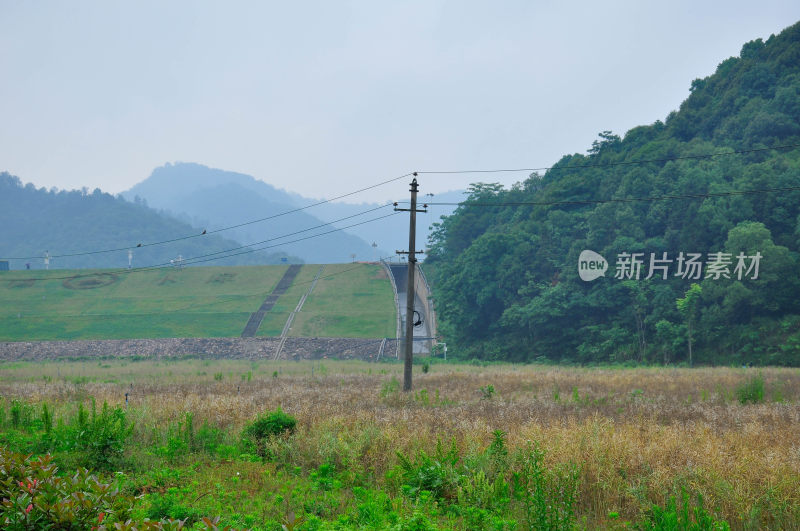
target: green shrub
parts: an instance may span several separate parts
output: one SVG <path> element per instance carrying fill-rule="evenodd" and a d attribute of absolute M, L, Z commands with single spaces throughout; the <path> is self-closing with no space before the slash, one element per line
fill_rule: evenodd
<path fill-rule="evenodd" d="M 16 429 L 28 429 L 30 428 L 34 418 L 34 410 L 32 405 L 20 401 L 20 400 L 15 399 L 11 401 L 10 414 L 11 426 Z"/>
<path fill-rule="evenodd" d="M 574 465 L 570 464 L 548 470 L 544 463 L 544 451 L 535 444 L 519 452 L 516 457 L 515 470 L 512 474 L 512 488 L 514 498 L 522 504 L 529 529 L 572 529 L 574 524 L 579 478 L 579 471 Z"/>
<path fill-rule="evenodd" d="M 59 477 L 50 455 L 34 459 L 29 456 L 13 453 L 0 448 L 0 470 L 4 471 L 0 479 L 0 524 L 6 529 L 89 529 L 102 523 L 108 524 L 114 521 L 125 521 L 134 500 L 120 495 L 111 485 L 102 483 L 85 469 L 79 469 L 74 473 Z"/>
<path fill-rule="evenodd" d="M 53 419 L 52 414 L 45 402 L 42 406 L 42 413 L 41 420 L 46 434 L 48 435 L 51 433 L 53 426 Z"/>
<path fill-rule="evenodd" d="M 393 394 L 399 392 L 400 386 L 399 380 L 394 376 L 388 381 L 383 383 L 381 388 L 380 395 L 382 398 L 386 398 Z"/>
<path fill-rule="evenodd" d="M 488 400 L 492 398 L 496 392 L 495 388 L 490 384 L 480 388 L 481 395 L 481 399 Z"/>
<path fill-rule="evenodd" d="M 203 424 L 197 432 L 194 438 L 195 443 L 198 449 L 204 452 L 212 455 L 216 453 L 217 449 L 222 443 L 225 435 L 224 431 L 217 427 L 209 425 L 204 419 Z"/>
<path fill-rule="evenodd" d="M 123 454 L 125 442 L 133 431 L 133 424 L 127 421 L 125 411 L 119 408 L 111 408 L 104 402 L 101 412 L 97 415 L 95 402 L 92 398 L 91 415 L 87 414 L 82 403 L 79 408 L 75 423 L 70 426 L 73 433 L 75 448 L 84 454 L 84 464 L 90 467 L 102 470 L 110 470 L 116 465 Z"/>
<path fill-rule="evenodd" d="M 194 510 L 185 508 L 176 503 L 174 497 L 165 497 L 168 501 L 160 503 L 164 513 L 182 515 L 184 520 L 165 519 L 153 521 L 146 519 L 138 521 L 131 520 L 131 514 L 136 498 L 122 494 L 110 484 L 104 483 L 83 468 L 61 476 L 57 475 L 57 469 L 49 455 L 37 458 L 8 451 L 0 446 L 0 501 L 0 526 L 5 529 L 14 530 L 42 529 L 83 530 L 95 529 L 101 531 L 108 529 L 165 531 L 183 529 L 188 517 L 200 522 L 205 530 L 231 530 L 230 526 L 221 529 L 218 518 L 198 518 Z"/>
<path fill-rule="evenodd" d="M 419 498 L 426 492 L 436 499 L 456 499 L 458 487 L 462 475 L 457 467 L 461 459 L 454 440 L 449 450 L 444 451 L 440 440 L 437 444 L 436 452 L 431 456 L 423 451 L 419 451 L 414 461 L 400 452 L 397 452 L 398 462 L 398 467 L 395 473 L 399 473 L 402 482 L 401 489 L 406 496 L 413 498 Z"/>
<path fill-rule="evenodd" d="M 150 500 L 150 506 L 147 512 L 149 518 L 158 520 L 163 519 L 173 519 L 180 520 L 186 525 L 191 525 L 200 520 L 202 516 L 193 508 L 189 506 L 182 500 L 185 493 L 175 487 L 170 487 L 164 494 L 156 493 L 149 496 Z"/>
<path fill-rule="evenodd" d="M 754 404 L 763 402 L 765 388 L 763 375 L 760 372 L 756 375 L 751 377 L 743 384 L 736 388 L 736 394 L 740 403 L 743 404 L 753 403 Z"/>
<path fill-rule="evenodd" d="M 697 494 L 697 504 L 693 506 L 688 492 L 682 487 L 681 492 L 681 505 L 677 503 L 675 496 L 671 496 L 665 508 L 655 505 L 651 507 L 650 513 L 646 519 L 640 523 L 639 528 L 644 530 L 661 531 L 729 531 L 730 527 L 726 521 L 718 520 L 703 507 L 703 499 L 701 495 Z"/>
<path fill-rule="evenodd" d="M 243 436 L 253 442 L 259 455 L 263 457 L 267 457 L 266 446 L 270 438 L 293 432 L 296 425 L 296 419 L 279 408 L 273 411 L 259 417 L 244 428 L 243 432 Z"/>

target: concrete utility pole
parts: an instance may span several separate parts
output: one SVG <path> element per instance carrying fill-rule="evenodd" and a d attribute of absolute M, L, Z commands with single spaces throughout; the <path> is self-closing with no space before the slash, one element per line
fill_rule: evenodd
<path fill-rule="evenodd" d="M 393 209 L 397 211 L 410 211 L 409 246 L 408 252 L 397 251 L 398 254 L 408 254 L 408 272 L 406 292 L 407 303 L 406 308 L 406 323 L 404 369 L 403 392 L 411 391 L 412 384 L 413 342 L 415 287 L 415 266 L 417 261 L 415 255 L 416 212 L 428 212 L 424 209 L 417 211 L 417 201 L 418 185 L 416 177 L 418 173 L 414 172 L 414 178 L 410 184 L 411 200 L 410 209 Z"/>

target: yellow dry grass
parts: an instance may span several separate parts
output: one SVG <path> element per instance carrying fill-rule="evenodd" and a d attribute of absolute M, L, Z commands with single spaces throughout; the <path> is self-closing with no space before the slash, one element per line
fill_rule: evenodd
<path fill-rule="evenodd" d="M 455 441 L 463 451 L 480 451 L 490 443 L 493 430 L 504 430 L 510 450 L 537 440 L 550 463 L 573 462 L 580 466 L 581 481 L 578 514 L 589 527 L 606 525 L 610 510 L 634 521 L 650 503 L 662 504 L 682 485 L 703 495 L 707 508 L 715 509 L 736 528 L 770 527 L 797 528 L 800 510 L 800 372 L 796 369 L 762 369 L 767 394 L 762 404 L 740 405 L 734 390 L 759 372 L 755 369 L 589 369 L 503 365 L 497 366 L 433 365 L 429 374 L 415 372 L 414 393 L 388 392 L 392 378 L 401 379 L 402 366 L 351 362 L 215 362 L 185 361 L 159 364 L 111 362 L 104 368 L 88 363 L 0 365 L 0 395 L 60 405 L 62 415 L 78 400 L 91 397 L 120 406 L 129 391 L 131 416 L 137 421 L 136 440 L 146 445 L 156 432 L 179 421 L 188 412 L 194 413 L 196 425 L 204 421 L 235 431 L 259 413 L 279 407 L 298 418 L 298 430 L 283 450 L 297 465 L 310 468 L 330 460 L 381 481 L 396 462 L 396 452 L 432 451 L 438 440 Z M 479 389 L 491 384 L 497 392 L 487 400 Z M 78 373 L 91 382 L 75 384 L 68 380 Z M 212 379 L 217 372 L 224 374 L 222 382 Z"/>

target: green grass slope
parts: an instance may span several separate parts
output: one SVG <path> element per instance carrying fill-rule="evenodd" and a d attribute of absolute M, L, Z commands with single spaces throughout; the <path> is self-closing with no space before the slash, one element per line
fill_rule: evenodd
<path fill-rule="evenodd" d="M 257 336 L 266 336 L 275 337 L 280 335 L 292 311 L 294 311 L 298 303 L 302 297 L 309 289 L 316 273 L 319 269 L 320 265 L 307 265 L 302 268 L 289 288 L 277 301 L 269 313 L 266 314 L 257 332 Z"/>
<path fill-rule="evenodd" d="M 326 266 L 323 275 L 306 301 L 301 311 L 295 318 L 289 335 L 295 337 L 394 337 L 396 329 L 396 313 L 391 284 L 384 270 L 379 265 L 367 264 L 337 264 Z M 317 266 L 305 266 L 310 269 Z"/>
<path fill-rule="evenodd" d="M 251 313 L 256 311 L 286 270 L 288 266 L 233 266 L 229 267 L 193 267 L 180 270 L 135 271 L 131 273 L 108 270 L 87 271 L 75 278 L 67 271 L 13 271 L 0 273 L 0 341 L 157 338 L 172 337 L 234 337 L 240 335 Z M 293 335 L 339 337 L 381 337 L 386 336 L 384 323 L 391 323 L 392 335 L 395 315 L 390 283 L 376 266 L 346 264 L 326 267 L 325 274 L 340 273 L 319 283 L 303 309 L 304 320 L 297 319 Z M 303 268 L 293 284 L 266 317 L 258 335 L 278 336 L 287 318 L 309 286 L 319 266 L 311 265 Z"/>

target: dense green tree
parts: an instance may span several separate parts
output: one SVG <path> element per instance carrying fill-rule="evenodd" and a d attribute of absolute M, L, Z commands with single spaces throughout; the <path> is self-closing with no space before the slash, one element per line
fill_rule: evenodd
<path fill-rule="evenodd" d="M 659 361 L 713 363 L 775 363 L 800 365 L 800 351 L 780 345 L 788 333 L 800 335 L 790 324 L 800 312 L 800 83 L 800 23 L 775 36 L 745 44 L 739 56 L 722 61 L 713 75 L 692 81 L 689 97 L 663 121 L 633 128 L 622 137 L 604 130 L 585 154 L 566 155 L 544 174 L 534 174 L 507 190 L 496 184 L 474 184 L 455 214 L 443 218 L 432 233 L 426 265 L 431 274 L 443 334 L 463 355 L 522 360 L 545 358 L 586 363 L 605 361 Z M 577 276 L 578 255 L 586 248 L 599 253 L 610 262 L 605 277 L 586 283 Z M 641 274 L 617 277 L 618 257 L 640 252 Z M 679 253 L 697 253 L 702 267 L 695 276 L 677 275 Z M 660 259 L 667 253 L 668 273 L 648 276 L 651 255 Z M 708 272 L 714 257 L 730 261 L 725 275 Z M 690 297 L 692 319 L 674 301 Z M 758 276 L 750 266 L 757 253 L 760 258 Z"/>

